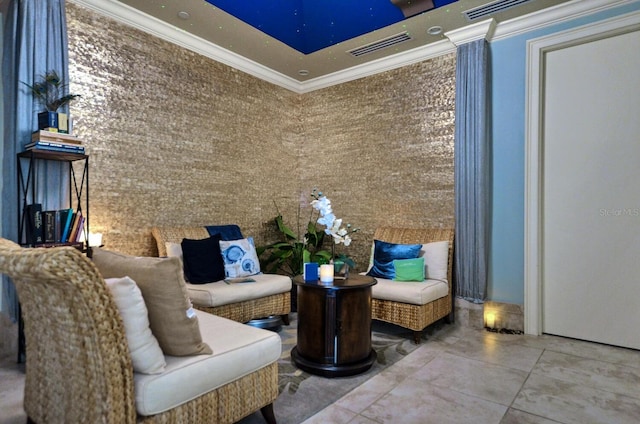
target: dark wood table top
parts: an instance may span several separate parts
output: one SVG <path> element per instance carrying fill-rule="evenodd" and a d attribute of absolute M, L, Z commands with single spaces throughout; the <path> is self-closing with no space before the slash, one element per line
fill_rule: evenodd
<path fill-rule="evenodd" d="M 333 283 L 322 283 L 319 281 L 304 281 L 302 275 L 294 276 L 293 283 L 299 286 L 310 287 L 316 287 L 320 289 L 331 289 L 338 290 L 362 288 L 377 284 L 377 280 L 372 277 L 364 275 L 355 274 L 346 279 L 342 279 L 334 278 Z"/>

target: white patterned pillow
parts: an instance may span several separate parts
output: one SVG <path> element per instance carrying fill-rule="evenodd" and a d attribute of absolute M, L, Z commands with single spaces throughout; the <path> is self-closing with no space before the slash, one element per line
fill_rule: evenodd
<path fill-rule="evenodd" d="M 246 277 L 260 273 L 260 266 L 252 236 L 244 239 L 226 241 L 221 239 L 220 243 L 220 248 L 224 263 L 225 275 L 228 278 Z"/>
<path fill-rule="evenodd" d="M 164 372 L 166 364 L 163 353 L 156 338 L 151 332 L 148 317 L 148 312 L 140 290 L 132 279 L 126 276 L 121 278 L 108 278 L 104 280 L 111 292 L 124 324 L 125 332 L 131 356 L 134 371 L 143 374 L 156 374 Z"/>

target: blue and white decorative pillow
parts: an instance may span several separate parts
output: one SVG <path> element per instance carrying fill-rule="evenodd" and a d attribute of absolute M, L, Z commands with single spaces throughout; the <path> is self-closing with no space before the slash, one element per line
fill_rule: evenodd
<path fill-rule="evenodd" d="M 219 242 L 222 256 L 224 262 L 225 276 L 228 278 L 246 277 L 260 273 L 260 266 L 252 236 L 248 238 L 228 241 L 222 240 Z"/>

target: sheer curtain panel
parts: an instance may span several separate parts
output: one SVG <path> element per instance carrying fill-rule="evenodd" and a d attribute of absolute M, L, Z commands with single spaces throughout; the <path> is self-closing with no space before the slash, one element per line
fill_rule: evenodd
<path fill-rule="evenodd" d="M 489 90 L 488 43 L 483 38 L 457 47 L 455 128 L 455 215 L 456 223 L 455 250 L 456 296 L 481 304 L 486 298 L 489 238 L 490 172 L 490 147 L 488 138 L 489 108 L 488 96 Z"/>
<path fill-rule="evenodd" d="M 68 82 L 68 51 L 65 6 L 64 0 L 10 0 L 4 26 L 4 42 L 2 75 L 4 95 L 4 124 L 2 170 L 2 220 L 1 232 L 3 237 L 16 241 L 18 237 L 18 212 L 16 203 L 18 198 L 17 165 L 16 156 L 30 139 L 31 133 L 37 129 L 37 114 L 44 109 L 35 101 L 24 83 L 31 85 L 49 70 L 56 70 L 63 81 Z M 64 164 L 51 163 L 38 167 L 38 198 L 42 200 L 43 208 L 60 209 L 68 202 L 68 178 Z M 5 278 L 2 283 L 3 309 L 16 321 L 18 314 L 18 300 L 12 283 Z M 48 196 L 48 187 L 55 187 Z M 68 112 L 68 109 L 62 108 L 58 112 Z"/>

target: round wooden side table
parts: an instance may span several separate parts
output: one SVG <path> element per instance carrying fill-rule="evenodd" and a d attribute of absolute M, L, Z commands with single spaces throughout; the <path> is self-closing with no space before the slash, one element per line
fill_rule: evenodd
<path fill-rule="evenodd" d="M 297 345 L 291 350 L 291 357 L 297 367 L 310 373 L 327 377 L 337 377 L 355 375 L 368 370 L 376 359 L 376 353 L 371 346 L 371 287 L 378 283 L 372 276 L 352 275 L 347 279 L 336 279 L 331 285 L 317 282 L 305 282 L 300 275 L 292 280 L 297 287 L 298 309 Z"/>

